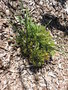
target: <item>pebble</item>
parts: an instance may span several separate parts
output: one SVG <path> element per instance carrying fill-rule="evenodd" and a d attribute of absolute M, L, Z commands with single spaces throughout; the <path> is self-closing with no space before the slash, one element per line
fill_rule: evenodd
<path fill-rule="evenodd" d="M 54 78 L 56 78 L 56 77 L 53 72 L 49 72 L 48 75 Z"/>
<path fill-rule="evenodd" d="M 62 67 L 60 63 L 59 65 L 59 69 L 62 69 Z"/>
<path fill-rule="evenodd" d="M 68 1 L 66 4 L 66 9 L 65 10 L 68 15 Z"/>
<path fill-rule="evenodd" d="M 40 0 L 40 5 L 44 5 L 43 4 L 42 0 Z"/>
<path fill-rule="evenodd" d="M 9 10 L 7 8 L 6 13 L 6 15 L 9 16 L 10 14 Z"/>

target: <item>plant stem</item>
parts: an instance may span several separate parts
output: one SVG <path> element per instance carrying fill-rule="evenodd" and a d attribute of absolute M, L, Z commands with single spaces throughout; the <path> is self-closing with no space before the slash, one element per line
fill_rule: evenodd
<path fill-rule="evenodd" d="M 29 55 L 28 52 L 29 54 L 28 49 L 28 28 L 27 30 L 28 23 L 27 25 L 28 21 L 28 14 L 26 9 L 26 11 L 25 21 L 26 33 L 26 43 L 27 51 L 27 55 L 29 58 Z"/>

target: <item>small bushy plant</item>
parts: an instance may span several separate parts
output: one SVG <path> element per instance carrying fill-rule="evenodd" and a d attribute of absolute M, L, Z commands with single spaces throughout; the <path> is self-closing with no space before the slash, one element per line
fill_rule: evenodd
<path fill-rule="evenodd" d="M 51 36 L 49 32 L 50 31 L 46 31 L 45 27 L 41 25 L 38 25 L 32 21 L 33 20 L 29 17 L 27 11 L 24 17 L 24 19 L 21 18 L 23 17 L 17 17 L 19 23 L 24 25 L 24 28 L 22 30 L 18 30 L 18 34 L 16 40 L 19 45 L 20 45 L 21 49 L 22 52 L 24 56 L 28 57 L 30 62 L 31 63 L 35 66 L 42 66 L 43 65 L 45 61 L 50 60 L 50 56 L 53 55 L 54 51 L 54 45 L 55 47 L 54 42 L 55 41 L 53 41 Z"/>

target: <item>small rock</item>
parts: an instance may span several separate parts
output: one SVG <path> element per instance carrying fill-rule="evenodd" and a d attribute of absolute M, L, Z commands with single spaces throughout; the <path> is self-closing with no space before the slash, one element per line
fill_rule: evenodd
<path fill-rule="evenodd" d="M 43 3 L 44 2 L 40 1 L 40 5 L 43 5 Z"/>
<path fill-rule="evenodd" d="M 62 69 L 61 64 L 59 64 L 59 69 Z"/>
<path fill-rule="evenodd" d="M 65 10 L 68 15 L 68 5 L 66 3 L 66 9 Z"/>
<path fill-rule="evenodd" d="M 55 78 L 56 77 L 53 72 L 49 72 L 48 75 Z"/>
<path fill-rule="evenodd" d="M 6 10 L 6 15 L 9 15 L 10 14 L 9 10 Z"/>

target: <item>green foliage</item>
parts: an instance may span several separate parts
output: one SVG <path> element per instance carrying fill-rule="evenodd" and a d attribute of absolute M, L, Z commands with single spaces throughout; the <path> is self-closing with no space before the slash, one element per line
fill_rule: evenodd
<path fill-rule="evenodd" d="M 23 20 L 22 17 L 17 17 L 19 23 L 24 25 L 24 28 L 22 30 L 18 30 L 18 35 L 16 39 L 17 43 L 20 45 L 21 49 L 22 52 L 24 56 L 28 57 L 30 62 L 35 66 L 42 66 L 43 65 L 45 61 L 50 60 L 50 55 L 53 55 L 54 51 L 54 46 L 55 46 L 51 36 L 49 32 L 50 31 L 46 31 L 44 26 L 40 25 L 35 24 L 37 23 L 32 22 L 31 18 L 27 16 L 29 15 L 28 14 L 27 11 Z"/>

